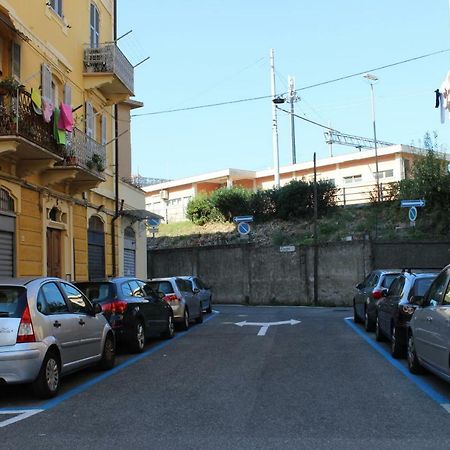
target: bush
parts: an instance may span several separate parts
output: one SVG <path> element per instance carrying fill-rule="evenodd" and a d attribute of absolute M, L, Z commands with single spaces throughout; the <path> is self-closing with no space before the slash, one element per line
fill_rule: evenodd
<path fill-rule="evenodd" d="M 249 202 L 251 195 L 250 191 L 242 187 L 234 187 L 230 188 L 221 188 L 213 192 L 210 198 L 212 203 L 220 212 L 225 219 L 231 222 L 234 216 L 245 215 L 249 214 L 250 209 Z"/>
<path fill-rule="evenodd" d="M 199 195 L 189 201 L 186 214 L 188 219 L 194 223 L 198 225 L 204 225 L 210 222 L 219 222 L 224 220 L 223 216 L 220 212 L 214 205 L 210 198 L 205 195 Z"/>
<path fill-rule="evenodd" d="M 277 194 L 279 192 L 275 189 L 271 189 L 269 190 L 259 190 L 253 193 L 250 198 L 249 203 L 249 211 L 254 217 L 256 222 L 262 222 L 271 220 L 276 217 L 277 209 Z"/>

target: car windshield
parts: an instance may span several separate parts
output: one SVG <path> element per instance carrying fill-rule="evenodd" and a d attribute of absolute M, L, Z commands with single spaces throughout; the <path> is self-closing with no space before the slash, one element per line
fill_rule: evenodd
<path fill-rule="evenodd" d="M 21 318 L 25 305 L 26 301 L 26 289 L 23 287 L 14 287 L 0 286 L 0 318 L 4 317 L 13 318 Z"/>
<path fill-rule="evenodd" d="M 106 283 L 85 283 L 77 284 L 77 287 L 93 302 L 102 302 L 113 298 L 114 296 L 113 287 L 112 283 L 104 282 Z"/>
<path fill-rule="evenodd" d="M 435 278 L 423 278 L 418 280 L 417 279 L 414 287 L 415 291 L 415 295 L 420 296 L 424 296 L 426 292 L 432 283 L 434 279 Z"/>
<path fill-rule="evenodd" d="M 387 288 L 389 288 L 394 280 L 399 274 L 395 273 L 391 274 L 386 274 L 382 282 L 382 287 Z"/>

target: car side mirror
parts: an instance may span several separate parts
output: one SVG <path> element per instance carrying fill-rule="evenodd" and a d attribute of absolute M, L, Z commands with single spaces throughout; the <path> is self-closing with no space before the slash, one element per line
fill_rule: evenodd
<path fill-rule="evenodd" d="M 93 311 L 94 315 L 96 315 L 102 312 L 102 309 L 101 304 L 97 303 L 94 303 L 93 306 Z"/>
<path fill-rule="evenodd" d="M 198 294 L 200 291 L 200 289 L 198 288 L 194 288 L 193 291 L 194 294 Z"/>
<path fill-rule="evenodd" d="M 410 302 L 411 304 L 419 306 L 424 306 L 424 296 L 415 295 L 411 297 Z"/>
<path fill-rule="evenodd" d="M 356 289 L 361 290 L 363 288 L 363 284 L 362 283 L 358 283 L 356 286 Z"/>

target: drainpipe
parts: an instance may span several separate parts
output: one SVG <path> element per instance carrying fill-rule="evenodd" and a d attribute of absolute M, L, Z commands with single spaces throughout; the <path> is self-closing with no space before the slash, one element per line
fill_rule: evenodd
<path fill-rule="evenodd" d="M 112 240 L 111 238 L 112 250 L 112 257 L 113 275 L 114 277 L 118 276 L 116 248 L 116 244 L 115 221 L 120 217 L 119 208 L 119 165 L 118 161 L 119 151 L 119 140 L 117 139 L 118 133 L 118 116 L 117 105 L 114 105 L 114 132 L 115 136 L 114 145 L 114 166 L 115 202 L 115 212 L 111 224 Z M 114 0 L 114 13 L 113 18 L 114 22 L 113 31 L 113 38 L 115 43 L 117 37 L 117 0 Z"/>

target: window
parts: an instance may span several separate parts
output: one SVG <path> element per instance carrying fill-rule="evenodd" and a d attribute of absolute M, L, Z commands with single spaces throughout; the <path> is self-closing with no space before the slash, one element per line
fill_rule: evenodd
<path fill-rule="evenodd" d="M 54 283 L 47 283 L 43 285 L 39 292 L 37 302 L 37 309 L 43 314 L 49 315 L 56 314 L 60 314 L 69 313 L 69 309 L 63 296 L 57 285 Z"/>
<path fill-rule="evenodd" d="M 50 7 L 61 17 L 63 17 L 62 5 L 62 1 L 64 0 L 50 0 Z"/>
<path fill-rule="evenodd" d="M 79 290 L 72 286 L 66 283 L 62 283 L 62 287 L 66 294 L 69 300 L 72 309 L 74 313 L 82 313 L 87 314 L 92 310 L 87 300 Z"/>
<path fill-rule="evenodd" d="M 133 297 L 143 297 L 144 295 L 137 281 L 133 280 L 134 281 L 130 281 L 129 284 L 131 288 Z"/>
<path fill-rule="evenodd" d="M 147 284 L 156 292 L 161 292 L 165 294 L 170 294 L 174 292 L 174 290 L 170 282 L 167 281 L 163 281 L 159 282 L 155 281 L 157 282 L 151 282 Z"/>
<path fill-rule="evenodd" d="M 399 277 L 393 281 L 391 286 L 389 290 L 389 296 L 401 296 L 403 291 L 403 288 L 405 284 L 405 278 L 403 277 Z"/>
<path fill-rule="evenodd" d="M 413 295 L 421 296 L 425 295 L 426 292 L 430 286 L 433 280 L 433 278 L 427 278 L 425 279 L 420 279 L 416 280 L 414 287 L 414 290 L 415 294 Z M 446 296 L 447 298 L 447 293 Z"/>
<path fill-rule="evenodd" d="M 99 45 L 99 12 L 95 4 L 91 4 L 90 7 L 90 44 L 91 48 L 97 48 Z"/>
<path fill-rule="evenodd" d="M 3 286 L 0 290 L 0 318 L 5 317 L 20 318 L 26 303 L 26 292 L 25 288 L 19 287 L 11 287 Z"/>
<path fill-rule="evenodd" d="M 12 76 L 18 80 L 20 80 L 21 62 L 21 48 L 19 44 L 15 42 L 13 42 L 11 47 L 12 59 L 11 63 L 12 67 Z"/>
<path fill-rule="evenodd" d="M 426 299 L 425 304 L 431 306 L 437 306 L 441 302 L 443 295 L 446 290 L 448 282 L 448 276 L 447 272 L 442 272 L 436 279 L 432 284 L 428 292 Z"/>
<path fill-rule="evenodd" d="M 359 175 L 348 176 L 343 178 L 344 182 L 344 184 L 350 184 L 363 181 L 362 180 L 362 175 L 358 174 Z"/>
<path fill-rule="evenodd" d="M 85 119 L 86 135 L 92 138 L 94 138 L 95 128 L 95 121 L 94 110 L 92 105 L 90 102 L 86 102 L 85 107 L 86 121 Z"/>
<path fill-rule="evenodd" d="M 393 169 L 391 169 L 389 170 L 379 171 L 378 174 L 378 179 L 389 178 L 393 177 L 394 176 L 394 172 Z M 373 175 L 375 179 L 376 177 L 376 172 L 373 172 Z"/>
<path fill-rule="evenodd" d="M 14 200 L 5 189 L 0 188 L 0 210 L 3 211 L 7 211 L 14 212 Z"/>
<path fill-rule="evenodd" d="M 386 274 L 383 279 L 382 282 L 382 287 L 389 288 L 394 279 L 399 275 L 397 274 Z"/>

